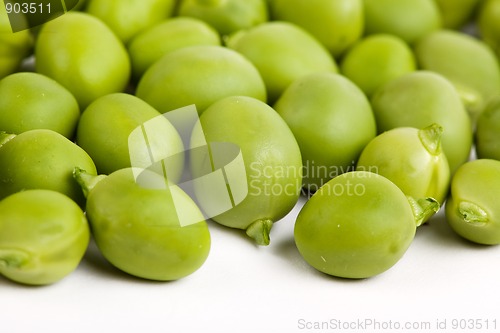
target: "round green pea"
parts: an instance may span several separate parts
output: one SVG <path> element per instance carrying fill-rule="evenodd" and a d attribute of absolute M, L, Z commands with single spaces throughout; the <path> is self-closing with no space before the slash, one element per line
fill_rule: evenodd
<path fill-rule="evenodd" d="M 175 50 L 185 47 L 200 45 L 208 45 L 221 46 L 221 39 L 217 31 L 212 27 L 203 21 L 195 18 L 187 17 L 174 17 L 157 24 L 145 30 L 132 39 L 128 46 L 128 49 L 131 60 L 134 78 L 139 79 L 149 67 L 164 55 Z"/>
<path fill-rule="evenodd" d="M 75 167 L 85 168 L 90 173 L 96 174 L 96 169 L 94 163 L 90 157 L 84 150 L 62 135 L 54 131 L 43 129 L 35 129 L 16 135 L 10 135 L 0 132 L 0 185 L 0 200 L 17 192 L 29 189 L 46 189 L 61 192 L 83 206 L 84 198 L 78 185 L 72 178 L 72 172 Z"/>
<path fill-rule="evenodd" d="M 80 207 L 68 197 L 60 193 L 48 190 L 39 189 L 37 190 L 27 190 L 12 195 L 0 201 L 0 274 L 16 282 L 32 285 L 45 285 L 54 283 L 62 279 L 75 270 L 83 257 L 89 243 L 90 233 L 86 218 Z"/>
<path fill-rule="evenodd" d="M 455 232 L 464 238 L 476 243 L 488 245 L 493 245 L 500 244 L 500 209 L 498 203 L 498 199 L 500 196 L 500 161 L 487 159 L 479 159 L 467 163 L 461 166 L 457 171 L 452 180 L 451 187 L 451 192 L 446 204 L 446 217 L 449 224 Z"/>
<path fill-rule="evenodd" d="M 337 72 L 338 68 L 334 59 L 327 49 L 312 35 L 304 29 L 295 24 L 281 21 L 272 21 L 237 33 L 228 38 L 227 43 L 228 47 L 242 54 L 252 62 L 259 71 L 266 85 L 269 103 L 274 103 L 288 86 L 298 78 L 315 72 L 326 71 Z"/>
<path fill-rule="evenodd" d="M 86 213 L 97 245 L 104 257 L 117 268 L 129 274 L 146 279 L 162 281 L 176 280 L 188 276 L 200 268 L 208 257 L 210 246 L 210 235 L 207 224 L 202 214 L 192 199 L 178 187 L 168 184 L 163 177 L 149 170 L 125 168 L 103 177 L 95 178 L 80 170 L 75 170 L 75 177 L 87 193 Z M 183 219 L 188 219 L 187 224 L 182 223 Z"/>
<path fill-rule="evenodd" d="M 346 278 L 368 278 L 386 271 L 400 260 L 409 247 L 416 233 L 416 224 L 412 209 L 405 194 L 393 183 L 384 177 L 371 172 L 361 171 L 353 171 L 341 175 L 328 182 L 307 201 L 299 213 L 294 228 L 295 243 L 303 259 L 317 270 L 330 275 Z"/>
<path fill-rule="evenodd" d="M 158 151 L 165 157 L 175 155 L 184 151 L 182 140 L 173 125 L 155 109 L 145 102 L 132 95 L 121 93 L 114 93 L 97 99 L 85 109 L 78 124 L 76 143 L 86 151 L 93 160 L 100 174 L 109 174 L 120 169 L 133 166 L 147 167 L 155 162 L 150 155 L 153 151 L 156 157 Z M 183 171 L 183 159 L 176 159 L 174 164 L 169 164 L 169 171 L 177 179 Z M 131 137 L 132 132 L 144 126 L 150 120 L 152 125 L 143 127 L 146 132 L 137 139 Z M 134 161 L 131 160 L 131 152 L 134 148 Z"/>
<path fill-rule="evenodd" d="M 500 0 L 486 0 L 482 2 L 480 7 L 477 19 L 477 24 L 479 29 L 480 37 L 483 41 L 491 47 L 496 53 L 497 57 L 500 57 Z"/>
<path fill-rule="evenodd" d="M 17 134 L 33 129 L 48 129 L 60 133 L 69 139 L 73 138 L 78 120 L 80 116 L 80 110 L 77 102 L 73 95 L 65 88 L 53 79 L 40 74 L 29 72 L 22 72 L 11 74 L 0 81 L 0 131 Z"/>
<path fill-rule="evenodd" d="M 72 11 L 44 24 L 37 37 L 35 48 L 35 68 L 37 72 L 53 78 L 69 90 L 76 98 L 82 110 L 88 106 L 91 102 L 99 97 L 112 93 L 124 91 L 129 82 L 130 72 L 130 60 L 124 45 L 106 24 L 95 17 L 85 13 Z"/>

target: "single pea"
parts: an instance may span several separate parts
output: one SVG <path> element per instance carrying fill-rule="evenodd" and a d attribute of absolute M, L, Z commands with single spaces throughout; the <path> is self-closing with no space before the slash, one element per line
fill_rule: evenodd
<path fill-rule="evenodd" d="M 125 2 L 122 0 L 89 0 L 84 11 L 100 19 L 107 24 L 125 45 L 136 35 L 142 31 L 158 23 L 172 15 L 176 0 L 151 0 L 147 1 L 141 0 L 128 0 Z"/>
<path fill-rule="evenodd" d="M 256 27 L 236 33 L 228 38 L 227 43 L 228 47 L 242 54 L 252 62 L 259 71 L 266 85 L 269 103 L 274 103 L 288 86 L 295 80 L 305 75 L 321 71 L 337 72 L 337 66 L 334 59 L 325 47 L 307 31 L 295 24 L 275 21 L 262 24 Z"/>
<path fill-rule="evenodd" d="M 75 170 L 74 177 L 81 185 L 87 196 L 86 212 L 96 244 L 105 258 L 117 268 L 129 274 L 146 279 L 162 281 L 175 280 L 188 276 L 200 268 L 208 257 L 210 246 L 210 233 L 204 217 L 192 199 L 179 188 L 170 184 L 161 176 L 149 170 L 126 168 L 112 173 L 108 176 L 92 176 L 79 169 Z"/>
<path fill-rule="evenodd" d="M 126 49 L 116 36 L 101 20 L 88 14 L 80 12 L 69 12 L 44 24 L 37 37 L 35 48 L 35 55 L 36 59 L 35 66 L 37 72 L 53 78 L 69 90 L 76 98 L 81 109 L 85 108 L 94 100 L 107 94 L 123 91 L 129 83 L 130 71 L 130 61 Z"/>
<path fill-rule="evenodd" d="M 197 183 L 195 189 L 200 207 L 218 223 L 229 227 L 243 230 L 260 245 L 268 245 L 270 241 L 269 236 L 273 223 L 278 221 L 291 211 L 298 200 L 302 183 L 302 161 L 299 147 L 291 131 L 285 122 L 270 106 L 256 99 L 243 96 L 231 96 L 214 103 L 201 115 L 200 120 L 203 131 L 195 130 L 191 138 L 191 148 L 200 147 L 206 142 L 213 148 L 199 153 L 194 149 L 191 150 L 191 168 L 195 178 L 206 176 L 208 183 L 202 182 Z M 212 147 L 215 143 L 228 143 L 240 148 L 233 155 L 224 145 Z M 217 175 L 218 172 L 225 175 L 222 182 L 218 183 L 208 177 Z M 221 207 L 228 207 L 224 212 L 217 214 L 210 213 Z M 237 159 L 239 150 L 242 159 Z"/>
<path fill-rule="evenodd" d="M 371 96 L 382 85 L 404 74 L 415 71 L 417 67 L 415 56 L 409 46 L 400 38 L 394 35 L 380 34 L 376 34 L 366 37 L 357 42 L 353 47 L 348 50 L 344 56 L 340 66 L 341 73 L 351 80 L 363 90 L 367 96 Z"/>
<path fill-rule="evenodd" d="M 63 135 L 69 139 L 73 138 L 78 120 L 80 116 L 80 110 L 77 102 L 73 95 L 65 88 L 53 79 L 40 74 L 29 72 L 19 72 L 8 76 L 0 81 L 0 131 L 17 134 L 33 129 L 49 129 L 57 132 Z"/>
<path fill-rule="evenodd" d="M 252 63 L 242 55 L 230 49 L 220 46 L 191 46 L 174 51 L 164 56 L 149 68 L 138 83 L 136 95 L 151 105 L 161 113 L 165 113 L 186 106 L 195 104 L 200 113 L 210 105 L 227 96 L 242 95 L 253 97 L 266 102 L 266 89 L 263 81 L 258 71 Z"/>
<path fill-rule="evenodd" d="M 128 47 L 129 54 L 131 59 L 133 73 L 135 79 L 139 79 L 150 66 L 166 54 L 173 51 L 184 47 L 200 45 L 206 45 L 221 46 L 221 39 L 217 31 L 212 27 L 203 21 L 195 18 L 187 17 L 174 17 L 157 24 L 145 30 L 132 39 Z"/>
<path fill-rule="evenodd" d="M 443 204 L 448 193 L 450 180 L 450 169 L 445 155 L 441 148 L 442 127 L 436 123 L 422 129 L 407 127 L 399 127 L 382 133 L 368 143 L 360 155 L 356 169 L 374 172 L 383 176 L 395 183 L 406 195 L 416 198 L 431 197 Z"/>
<path fill-rule="evenodd" d="M 500 160 L 500 96 L 491 101 L 479 117 L 477 124 L 475 137 L 476 151 L 478 158 L 483 159 L 491 159 Z"/>
<path fill-rule="evenodd" d="M 395 35 L 401 38 L 411 45 L 420 38 L 433 31 L 437 30 L 442 26 L 441 17 L 437 4 L 432 0 L 363 0 L 364 4 L 365 24 L 365 34 L 372 34 L 383 33 Z"/>
<path fill-rule="evenodd" d="M 446 217 L 449 224 L 455 232 L 464 238 L 476 243 L 488 245 L 495 245 L 500 244 L 500 209 L 498 203 L 498 199 L 500 195 L 500 161 L 487 159 L 479 159 L 467 163 L 461 166 L 457 171 L 452 180 L 450 196 L 446 203 Z"/>
<path fill-rule="evenodd" d="M 203 20 L 212 26 L 222 35 L 226 35 L 242 29 L 247 29 L 265 22 L 268 20 L 268 13 L 266 0 L 179 0 L 177 14 L 180 16 L 194 17 Z"/>
<path fill-rule="evenodd" d="M 31 53 L 33 45 L 33 38 L 29 30 L 24 30 L 14 33 L 12 30 L 9 19 L 3 4 L 0 7 L 0 79 L 18 70 L 23 60 Z"/>
<path fill-rule="evenodd" d="M 500 57 L 500 0 L 487 0 L 482 2 L 479 11 L 477 19 L 477 23 L 479 30 L 480 38 L 493 49 L 496 53 L 497 57 Z"/>
<path fill-rule="evenodd" d="M 416 43 L 414 49 L 420 68 L 438 73 L 450 80 L 459 92 L 471 118 L 475 121 L 491 98 L 495 97 L 500 91 L 500 66 L 494 53 L 485 43 L 478 39 L 458 31 L 440 30 L 427 35 Z"/>
<path fill-rule="evenodd" d="M 353 171 L 341 175 L 328 182 L 307 201 L 299 213 L 294 228 L 295 243 L 303 259 L 317 270 L 330 275 L 346 278 L 368 278 L 386 271 L 400 260 L 409 247 L 415 235 L 417 226 L 434 214 L 439 208 L 439 204 L 431 199 L 409 200 L 399 188 L 385 177 L 366 171 Z"/>
<path fill-rule="evenodd" d="M 481 0 L 434 0 L 438 6 L 441 14 L 443 24 L 443 28 L 452 29 L 458 29 L 462 27 L 472 19 L 479 4 Z"/>
<path fill-rule="evenodd" d="M 342 173 L 353 170 L 360 153 L 368 142 L 376 136 L 376 124 L 369 101 L 360 89 L 348 79 L 338 74 L 329 72 L 310 74 L 296 80 L 286 89 L 273 107 L 286 122 L 292 131 L 300 147 L 304 167 L 303 182 L 305 189 L 310 192 L 314 192 L 331 179 Z"/>
<path fill-rule="evenodd" d="M 72 172 L 75 167 L 85 168 L 90 173 L 96 173 L 95 165 L 89 155 L 81 148 L 65 137 L 54 131 L 43 129 L 35 129 L 16 135 L 11 135 L 4 133 L 0 133 L 0 185 L 0 200 L 17 192 L 29 189 L 46 189 L 60 192 L 68 196 L 79 204 L 83 206 L 84 198 L 78 185 L 72 178 Z"/>
<path fill-rule="evenodd" d="M 184 151 L 183 143 L 178 133 L 172 124 L 156 110 L 148 104 L 135 96 L 122 93 L 114 93 L 97 99 L 84 111 L 78 125 L 77 138 L 76 143 L 87 152 L 93 160 L 97 168 L 98 173 L 109 174 L 120 169 L 133 166 L 146 166 L 152 163 L 149 151 L 160 152 L 166 156 L 172 156 Z M 144 145 L 140 150 L 135 149 L 145 138 L 141 137 L 141 142 L 130 143 L 130 135 L 138 127 L 143 126 L 149 121 L 154 121 L 154 130 L 146 130 L 148 146 Z M 175 165 L 168 166 L 177 170 L 170 169 L 171 172 L 179 177 L 183 168 L 183 159 L 177 159 Z M 141 158 L 144 162 L 139 163 L 137 159 L 134 162 L 140 165 L 132 165 L 130 153 L 133 145 L 135 156 L 137 158 L 138 151 L 142 151 Z"/>
<path fill-rule="evenodd" d="M 364 13 L 362 0 L 311 0 L 307 1 L 297 0 L 268 0 L 272 20 L 286 21 L 294 23 L 309 31 L 316 38 L 331 52 L 334 57 L 339 57 L 362 36 L 364 25 Z"/>
<path fill-rule="evenodd" d="M 382 86 L 373 96 L 371 100 L 379 133 L 398 127 L 406 127 L 423 128 L 435 123 L 443 127 L 442 148 L 449 163 L 451 174 L 469 158 L 473 139 L 471 121 L 456 90 L 449 80 L 436 73 L 428 71 L 416 71 L 397 78 Z"/>
<path fill-rule="evenodd" d="M 58 192 L 47 190 L 27 190 L 12 195 L 0 201 L 0 274 L 16 282 L 32 285 L 45 285 L 54 283 L 62 279 L 75 270 L 80 262 L 87 248 L 90 236 L 89 227 L 84 214 L 80 207 L 68 197 Z"/>

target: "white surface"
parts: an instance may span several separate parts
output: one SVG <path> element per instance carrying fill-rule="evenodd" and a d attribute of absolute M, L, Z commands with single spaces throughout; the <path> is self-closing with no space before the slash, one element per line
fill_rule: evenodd
<path fill-rule="evenodd" d="M 475 245 L 461 239 L 448 227 L 441 212 L 426 225 L 419 228 L 414 241 L 401 261 L 381 275 L 366 280 L 347 280 L 330 277 L 315 271 L 302 260 L 293 242 L 293 227 L 296 216 L 302 202 L 284 219 L 274 225 L 270 247 L 255 247 L 242 232 L 226 228 L 211 222 L 212 248 L 208 260 L 197 272 L 179 281 L 164 283 L 152 282 L 134 278 L 116 270 L 105 261 L 93 244 L 78 269 L 59 283 L 46 287 L 25 287 L 0 278 L 0 333 L 33 332 L 68 333 L 87 332 L 204 332 L 233 333 L 345 332 L 500 332 L 500 247 Z M 352 322 L 354 329 L 342 330 L 332 325 L 323 329 L 305 329 L 306 322 L 327 322 L 334 325 L 339 321 Z M 483 329 L 465 329 L 452 329 L 453 320 L 480 320 Z M 358 319 L 362 325 L 367 320 L 377 321 L 378 326 L 358 326 Z M 425 327 L 418 330 L 404 329 L 406 323 Z M 442 326 L 445 319 L 447 329 L 437 329 L 438 319 Z M 401 330 L 389 329 L 388 325 L 401 325 Z M 492 329 L 496 319 L 496 330 Z"/>

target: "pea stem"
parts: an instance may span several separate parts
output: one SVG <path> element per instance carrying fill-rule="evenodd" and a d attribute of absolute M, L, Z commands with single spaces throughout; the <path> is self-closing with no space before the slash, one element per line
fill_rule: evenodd
<path fill-rule="evenodd" d="M 246 229 L 246 234 L 253 239 L 259 245 L 266 246 L 270 244 L 270 232 L 274 223 L 268 219 L 262 219 L 254 222 Z"/>
<path fill-rule="evenodd" d="M 3 131 L 1 131 L 0 134 L 0 147 L 1 147 L 16 136 L 15 134 L 10 134 Z"/>
<path fill-rule="evenodd" d="M 30 255 L 24 251 L 16 249 L 0 249 L 0 272 L 4 268 L 18 268 L 24 265 L 29 259 Z"/>
<path fill-rule="evenodd" d="M 85 198 L 87 198 L 89 194 L 96 185 L 98 183 L 107 176 L 105 175 L 93 175 L 80 168 L 76 167 L 73 172 L 73 177 L 81 187 Z"/>
<path fill-rule="evenodd" d="M 433 155 L 439 155 L 441 152 L 441 141 L 443 129 L 440 125 L 434 123 L 434 124 L 419 130 L 419 137 L 422 143 L 428 152 Z"/>
<path fill-rule="evenodd" d="M 440 205 L 438 201 L 431 197 L 425 198 L 415 199 L 409 196 L 408 195 L 408 200 L 413 211 L 414 216 L 416 225 L 418 227 L 429 220 L 433 215 L 439 211 Z"/>

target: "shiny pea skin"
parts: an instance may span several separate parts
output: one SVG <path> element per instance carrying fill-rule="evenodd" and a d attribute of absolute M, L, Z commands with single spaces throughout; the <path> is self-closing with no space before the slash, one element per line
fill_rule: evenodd
<path fill-rule="evenodd" d="M 365 34 L 385 33 L 395 35 L 401 38 L 411 45 L 422 37 L 433 31 L 440 29 L 442 25 L 440 12 L 434 0 L 363 0 L 364 4 L 365 26 Z"/>
<path fill-rule="evenodd" d="M 360 40 L 351 48 L 346 53 L 343 57 L 340 67 L 341 73 L 359 86 L 364 91 L 367 96 L 371 96 L 382 85 L 402 75 L 416 70 L 417 66 L 415 57 L 410 47 L 400 38 L 394 35 L 382 34 L 376 34 L 366 37 Z"/>
<path fill-rule="evenodd" d="M 208 256 L 210 248 L 210 233 L 204 217 L 192 199 L 177 186 L 169 186 L 163 177 L 149 170 L 126 168 L 112 173 L 108 176 L 92 176 L 79 169 L 75 170 L 75 177 L 87 194 L 86 213 L 97 245 L 102 254 L 112 265 L 129 274 L 146 279 L 162 281 L 178 280 L 192 274 L 202 266 Z M 188 215 L 189 223 L 182 225 L 180 220 Z"/>
<path fill-rule="evenodd" d="M 329 72 L 310 74 L 296 80 L 287 88 L 273 107 L 286 122 L 292 131 L 300 147 L 304 167 L 303 180 L 304 188 L 309 192 L 314 192 L 331 179 L 340 174 L 352 170 L 362 150 L 376 135 L 376 124 L 369 101 L 360 89 L 348 79 L 338 74 Z"/>
<path fill-rule="evenodd" d="M 448 193 L 450 180 L 450 169 L 445 155 L 441 146 L 441 141 L 443 130 L 439 124 L 433 124 L 425 128 L 419 129 L 408 127 L 399 127 L 382 133 L 367 144 L 361 154 L 356 167 L 357 170 L 366 170 L 374 172 L 387 178 L 397 185 L 406 195 L 416 198 L 431 197 L 443 204 Z"/>
<path fill-rule="evenodd" d="M 179 0 L 177 14 L 180 16 L 194 17 L 203 20 L 212 26 L 222 35 L 227 35 L 236 31 L 247 29 L 265 22 L 268 20 L 268 13 L 266 0 Z"/>
<path fill-rule="evenodd" d="M 0 133 L 0 185 L 0 200 L 17 192 L 29 189 L 46 189 L 60 192 L 68 196 L 80 205 L 84 205 L 84 197 L 78 185 L 72 178 L 72 172 L 75 167 L 85 168 L 90 173 L 96 174 L 95 164 L 90 157 L 84 150 L 62 135 L 54 131 L 43 129 L 37 129 L 24 132 L 18 135 L 11 135 L 4 133 Z"/>
<path fill-rule="evenodd" d="M 491 159 L 500 160 L 500 97 L 497 97 L 490 102 L 479 117 L 477 124 L 475 136 L 476 151 L 478 158 Z"/>
<path fill-rule="evenodd" d="M 125 45 L 136 35 L 142 31 L 158 23 L 172 15 L 176 0 L 151 0 L 147 1 L 141 0 L 90 0 L 86 6 L 86 12 L 104 21 L 114 32 Z"/>
<path fill-rule="evenodd" d="M 287 22 L 273 21 L 234 34 L 227 39 L 227 46 L 242 54 L 252 62 L 259 71 L 266 85 L 269 103 L 274 103 L 288 86 L 295 80 L 308 74 L 321 71 L 337 72 L 338 70 L 335 60 L 325 47 L 314 37 L 304 29 L 295 24 Z"/>
<path fill-rule="evenodd" d="M 68 197 L 58 192 L 47 190 L 27 190 L 12 195 L 0 201 L 0 274 L 16 282 L 31 285 L 45 285 L 54 283 L 62 279 L 74 271 L 80 262 L 88 246 L 90 235 L 89 227 L 82 209 Z"/>
<path fill-rule="evenodd" d="M 500 209 L 498 203 L 498 199 L 500 195 L 500 161 L 487 159 L 478 159 L 467 163 L 461 166 L 457 171 L 453 178 L 451 185 L 451 192 L 446 204 L 446 217 L 449 224 L 456 233 L 464 238 L 476 243 L 488 245 L 495 245 L 500 244 Z"/>
<path fill-rule="evenodd" d="M 442 141 L 442 148 L 449 163 L 451 174 L 469 158 L 473 140 L 471 120 L 456 90 L 449 80 L 436 73 L 428 71 L 416 71 L 397 78 L 384 85 L 372 96 L 371 101 L 377 124 L 377 128 L 379 133 L 398 127 L 405 127 L 424 128 L 434 123 L 438 124 L 443 128 Z"/>
<path fill-rule="evenodd" d="M 80 116 L 80 110 L 77 102 L 74 96 L 65 88 L 54 80 L 48 77 L 37 73 L 27 72 L 18 72 L 10 75 L 0 80 L 0 131 L 17 134 L 33 129 L 50 129 L 63 135 L 69 139 L 73 139 L 78 121 Z"/>
<path fill-rule="evenodd" d="M 310 0 L 306 1 L 298 0 L 268 0 L 272 20 L 285 21 L 291 22 L 300 26 L 309 32 L 323 44 L 331 53 L 335 58 L 339 57 L 362 36 L 364 25 L 364 12 L 362 0 L 339 0 L 335 1 L 327 0 Z"/>
<path fill-rule="evenodd" d="M 231 192 L 232 203 L 225 212 L 213 215 L 212 219 L 218 223 L 228 227 L 244 230 L 258 245 L 268 245 L 270 241 L 269 234 L 273 224 L 281 219 L 293 209 L 300 195 L 302 183 L 302 161 L 299 147 L 291 131 L 283 119 L 270 106 L 259 100 L 244 96 L 230 96 L 213 104 L 199 117 L 203 131 L 194 131 L 191 138 L 192 148 L 201 146 L 206 142 L 210 145 L 218 142 L 234 144 L 241 152 L 242 162 L 236 162 L 245 167 L 243 171 L 234 171 L 230 168 L 223 169 L 231 180 L 228 186 Z M 217 191 L 214 183 L 209 187 L 204 183 L 198 183 L 195 189 L 200 207 L 207 212 L 213 211 L 213 207 L 221 207 L 228 200 L 228 189 L 225 185 Z M 209 154 L 191 154 L 191 170 L 196 179 L 216 171 L 221 172 L 222 167 L 215 170 L 211 161 L 221 161 L 216 155 L 227 155 L 226 149 L 214 150 Z M 239 193 L 247 194 L 240 198 Z M 230 155 L 227 159 L 232 160 Z"/>
<path fill-rule="evenodd" d="M 383 273 L 396 264 L 403 256 L 413 241 L 419 221 L 417 221 L 407 197 L 397 186 L 386 178 L 377 174 L 365 171 L 353 171 L 341 175 L 329 181 L 307 201 L 298 214 L 294 228 L 294 239 L 299 252 L 306 262 L 319 271 L 334 276 L 346 278 L 367 278 Z M 435 202 L 427 202 L 425 219 L 434 213 L 439 205 Z"/>
<path fill-rule="evenodd" d="M 128 46 L 128 50 L 130 55 L 133 74 L 135 79 L 139 79 L 149 67 L 164 55 L 175 50 L 185 47 L 200 45 L 208 45 L 221 46 L 221 39 L 217 31 L 208 24 L 201 20 L 190 17 L 174 17 L 153 26 L 145 30 L 132 39 Z"/>
<path fill-rule="evenodd" d="M 37 38 L 35 48 L 35 55 L 36 59 L 35 66 L 36 71 L 52 78 L 64 86 L 75 96 L 81 109 L 85 108 L 94 100 L 107 94 L 124 91 L 129 82 L 130 72 L 130 61 L 125 47 L 112 31 L 98 18 L 82 12 L 70 12 L 44 24 Z"/>
<path fill-rule="evenodd" d="M 208 106 L 225 97 L 241 95 L 252 97 L 263 101 L 267 101 L 266 88 L 264 82 L 255 66 L 244 56 L 230 49 L 220 46 L 191 46 L 174 51 L 163 56 L 148 69 L 139 82 L 137 87 L 136 96 L 147 102 L 161 113 L 165 113 L 189 105 L 195 104 L 199 113 L 203 112 Z"/>
<path fill-rule="evenodd" d="M 455 87 L 459 93 L 471 117 L 474 122 L 492 97 L 497 96 L 500 90 L 500 66 L 495 54 L 485 43 L 478 39 L 458 31 L 440 30 L 429 34 L 416 43 L 414 49 L 420 68 L 438 73 L 447 78 Z"/>
<path fill-rule="evenodd" d="M 93 160 L 100 174 L 109 174 L 120 169 L 133 166 L 146 166 L 153 163 L 150 158 L 150 151 L 160 152 L 165 156 L 172 156 L 184 151 L 182 140 L 173 125 L 154 108 L 135 96 L 123 93 L 114 93 L 97 99 L 85 109 L 79 122 L 76 141 L 78 145 L 86 151 Z M 130 136 L 132 132 L 150 120 L 154 122 L 154 130 L 149 130 L 145 133 L 150 146 L 139 147 L 141 142 L 130 143 Z M 177 159 L 174 164 L 169 165 L 171 174 L 179 177 L 183 168 L 183 159 Z M 134 161 L 135 165 L 131 165 L 131 152 L 134 148 Z M 141 157 L 140 162 L 137 156 Z"/>

